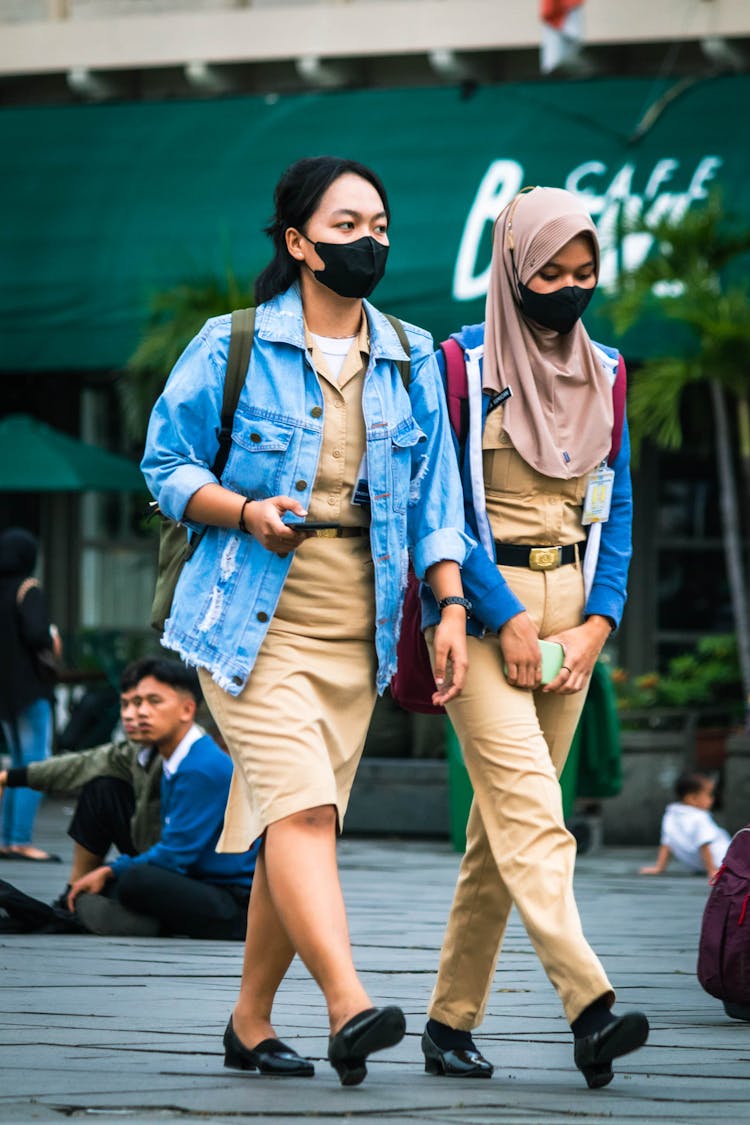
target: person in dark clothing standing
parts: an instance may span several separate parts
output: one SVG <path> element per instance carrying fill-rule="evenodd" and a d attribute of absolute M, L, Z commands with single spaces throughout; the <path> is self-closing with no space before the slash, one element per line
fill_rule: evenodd
<path fill-rule="evenodd" d="M 54 652 L 60 645 L 50 623 L 45 597 L 36 579 L 31 577 L 37 561 L 37 541 L 28 531 L 11 527 L 0 534 L 0 720 L 13 768 L 22 768 L 50 756 L 52 733 L 51 681 L 44 674 L 43 657 Z M 0 858 L 22 859 L 40 862 L 59 861 L 59 857 L 52 856 L 32 844 L 33 825 L 41 794 L 22 787 L 4 795 L 2 807 Z"/>

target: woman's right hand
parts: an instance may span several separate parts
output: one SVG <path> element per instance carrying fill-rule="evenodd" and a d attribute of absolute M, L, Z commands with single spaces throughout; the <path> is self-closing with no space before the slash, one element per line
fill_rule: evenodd
<path fill-rule="evenodd" d="M 538 631 L 528 613 L 524 611 L 510 618 L 501 628 L 499 632 L 501 650 L 507 670 L 506 675 L 507 682 L 514 687 L 530 690 L 538 688 L 541 683 L 541 652 L 538 641 Z"/>
<path fill-rule="evenodd" d="M 285 496 L 276 496 L 263 500 L 254 500 L 249 502 L 244 509 L 244 523 L 250 533 L 268 550 L 282 557 L 297 548 L 313 533 L 295 530 L 280 519 L 285 512 L 290 512 L 303 518 L 307 513 L 298 501 Z"/>

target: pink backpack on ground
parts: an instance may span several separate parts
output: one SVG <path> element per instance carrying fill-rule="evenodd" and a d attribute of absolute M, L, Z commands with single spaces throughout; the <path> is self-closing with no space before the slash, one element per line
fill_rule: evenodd
<path fill-rule="evenodd" d="M 712 881 L 712 888 L 704 910 L 700 939 L 697 972 L 698 980 L 706 992 L 729 1004 L 750 1005 L 750 824 L 736 833 L 731 842 L 721 866 Z"/>

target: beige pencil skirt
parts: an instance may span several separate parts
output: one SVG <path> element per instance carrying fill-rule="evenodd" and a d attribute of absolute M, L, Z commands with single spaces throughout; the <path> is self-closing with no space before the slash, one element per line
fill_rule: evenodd
<path fill-rule="evenodd" d="M 358 538 L 310 538 L 296 552 L 275 613 L 246 686 L 236 698 L 219 688 L 205 669 L 198 670 L 206 702 L 233 758 L 234 770 L 218 852 L 244 852 L 269 824 L 304 809 L 335 804 L 340 830 L 375 703 L 374 582 L 369 538 Z"/>

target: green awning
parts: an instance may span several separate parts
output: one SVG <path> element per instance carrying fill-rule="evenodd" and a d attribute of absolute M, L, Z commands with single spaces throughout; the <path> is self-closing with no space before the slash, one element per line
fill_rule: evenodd
<path fill-rule="evenodd" d="M 604 281 L 612 278 L 621 264 L 614 236 L 623 215 L 642 205 L 652 212 L 675 212 L 700 203 L 711 186 L 720 185 L 731 208 L 750 224 L 750 84 L 750 75 L 700 80 L 670 98 L 671 79 L 600 79 L 487 86 L 465 97 L 453 88 L 384 90 L 170 102 L 0 109 L 2 223 L 0 227 L 0 371 L 101 369 L 121 367 L 137 344 L 151 293 L 189 278 L 223 277 L 229 265 L 240 279 L 250 279 L 269 259 L 269 243 L 260 230 L 269 218 L 273 186 L 283 168 L 299 156 L 332 151 L 361 159 L 380 171 L 391 197 L 393 216 L 388 274 L 375 295 L 380 307 L 427 327 L 439 339 L 462 324 L 482 319 L 492 219 L 516 189 L 534 182 L 567 186 L 585 194 L 601 233 Z M 635 262 L 648 250 L 648 241 L 631 236 L 621 254 Z M 596 298 L 586 322 L 597 335 Z M 634 338 L 636 347 L 648 352 L 649 341 Z"/>
<path fill-rule="evenodd" d="M 78 440 L 29 416 L 17 414 L 0 421 L 0 491 L 14 492 L 87 491 L 110 491 L 133 492 L 145 491 L 145 483 L 137 465 L 123 457 Z"/>

